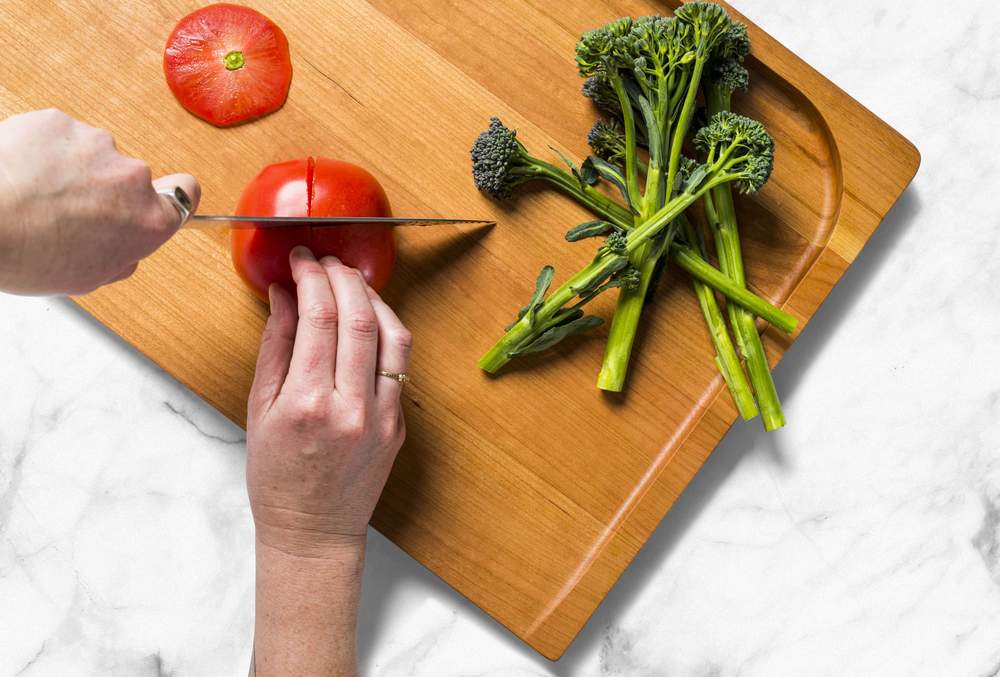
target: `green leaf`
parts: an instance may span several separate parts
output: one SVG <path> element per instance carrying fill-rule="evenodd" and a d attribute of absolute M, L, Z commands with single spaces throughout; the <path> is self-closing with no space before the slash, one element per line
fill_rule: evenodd
<path fill-rule="evenodd" d="M 607 221 L 599 220 L 592 220 L 577 225 L 568 230 L 565 235 L 565 239 L 570 242 L 574 242 L 583 239 L 592 237 L 605 235 L 614 230 L 615 226 Z"/>
<path fill-rule="evenodd" d="M 602 324 L 604 319 L 595 316 L 583 316 L 569 322 L 549 328 L 533 341 L 523 346 L 518 347 L 509 353 L 510 357 L 543 351 L 555 345 L 565 339 L 589 330 Z"/>
<path fill-rule="evenodd" d="M 700 165 L 692 171 L 685 184 L 682 192 L 690 194 L 695 193 L 698 187 L 705 178 L 708 172 L 706 165 Z"/>
<path fill-rule="evenodd" d="M 550 327 L 570 322 L 576 320 L 584 315 L 584 311 L 576 307 L 562 308 L 552 317 L 548 325 Z"/>
<path fill-rule="evenodd" d="M 618 166 L 607 161 L 595 155 L 589 155 L 582 166 L 585 171 L 592 171 L 612 184 L 618 189 L 626 203 L 632 208 L 632 204 L 624 176 L 621 170 Z"/>
<path fill-rule="evenodd" d="M 545 295 L 551 285 L 554 275 L 554 267 L 547 265 L 543 267 L 536 280 L 536 285 L 530 300 L 527 305 L 519 309 L 516 320 L 505 327 L 505 331 L 509 331 L 521 320 L 530 313 L 529 325 L 533 326 L 535 322 L 535 314 L 539 306 L 542 305 Z"/>
<path fill-rule="evenodd" d="M 535 316 L 537 309 L 542 303 L 545 295 L 551 285 L 554 275 L 554 268 L 550 265 L 545 265 L 541 271 L 536 281 L 535 289 L 527 307 L 527 313 L 529 317 L 529 324 L 533 326 L 535 322 Z"/>
<path fill-rule="evenodd" d="M 550 150 L 557 154 L 560 158 L 568 167 L 575 178 L 579 181 L 582 186 L 594 185 L 598 181 L 598 176 L 594 173 L 590 171 L 583 173 L 578 169 L 575 163 L 559 150 L 553 146 L 549 146 Z"/>

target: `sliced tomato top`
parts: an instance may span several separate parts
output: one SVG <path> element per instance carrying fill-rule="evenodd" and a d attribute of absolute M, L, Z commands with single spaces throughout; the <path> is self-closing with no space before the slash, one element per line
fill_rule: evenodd
<path fill-rule="evenodd" d="M 287 97 L 292 71 L 287 39 L 281 29 L 267 17 L 253 9 L 233 4 L 220 3 L 207 6 L 191 13 L 180 20 L 168 39 L 164 55 L 164 70 L 169 87 L 180 103 L 193 114 L 217 126 L 230 126 L 271 113 L 282 106 Z"/>

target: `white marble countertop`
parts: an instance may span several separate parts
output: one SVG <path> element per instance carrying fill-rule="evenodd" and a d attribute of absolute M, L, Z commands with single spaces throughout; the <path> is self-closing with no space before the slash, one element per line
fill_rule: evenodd
<path fill-rule="evenodd" d="M 371 536 L 361 633 L 362 674 L 384 677 L 661 676 L 940 675 L 977 677 L 1000 674 L 1000 282 L 1000 218 L 992 201 L 1000 189 L 1000 5 L 989 0 L 950 3 L 879 0 L 735 0 L 738 8 L 912 140 L 923 153 L 923 169 L 776 372 L 790 426 L 766 436 L 756 423 L 734 428 L 562 660 L 548 663 L 377 534 Z M 243 482 L 244 434 L 65 300 L 0 299 L 0 675 L 244 675 L 250 647 L 251 529 Z"/>

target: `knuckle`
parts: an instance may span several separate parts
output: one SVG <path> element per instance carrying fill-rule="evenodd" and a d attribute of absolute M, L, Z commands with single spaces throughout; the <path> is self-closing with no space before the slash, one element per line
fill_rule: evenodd
<path fill-rule="evenodd" d="M 290 409 L 290 418 L 292 425 L 299 429 L 310 428 L 325 421 L 328 415 L 328 408 L 327 404 L 323 398 L 316 396 L 301 396 L 295 402 Z"/>
<path fill-rule="evenodd" d="M 66 113 L 54 107 L 49 107 L 38 112 L 38 115 L 53 123 L 68 123 L 71 119 Z"/>
<path fill-rule="evenodd" d="M 327 302 L 315 302 L 309 306 L 305 314 L 305 318 L 311 327 L 318 330 L 331 330 L 336 328 L 338 320 L 338 312 L 335 304 Z"/>
<path fill-rule="evenodd" d="M 114 136 L 108 131 L 101 128 L 92 128 L 90 134 L 97 145 L 104 146 L 114 146 Z"/>
<path fill-rule="evenodd" d="M 348 440 L 354 442 L 359 442 L 367 438 L 370 432 L 368 418 L 368 404 L 365 402 L 359 402 L 351 406 L 348 414 L 344 415 L 341 420 L 341 431 L 343 436 Z"/>
<path fill-rule="evenodd" d="M 392 335 L 391 340 L 394 346 L 407 352 L 411 350 L 413 345 L 413 338 L 411 332 L 405 329 L 396 330 Z"/>
<path fill-rule="evenodd" d="M 393 445 L 401 441 L 400 432 L 400 426 L 395 416 L 391 417 L 386 417 L 381 426 L 380 433 L 381 440 L 384 444 Z"/>
<path fill-rule="evenodd" d="M 350 334 L 356 339 L 366 341 L 376 340 L 378 327 L 376 319 L 373 315 L 359 313 L 352 316 L 348 323 Z"/>
<path fill-rule="evenodd" d="M 152 173 L 150 167 L 145 163 L 139 160 L 126 158 L 122 163 L 122 177 L 126 182 L 142 187 L 151 185 L 152 181 Z"/>

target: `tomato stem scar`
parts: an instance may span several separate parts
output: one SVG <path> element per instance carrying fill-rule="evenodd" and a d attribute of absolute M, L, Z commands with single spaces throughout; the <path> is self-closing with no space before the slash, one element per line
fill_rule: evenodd
<path fill-rule="evenodd" d="M 227 53 L 224 57 L 224 62 L 226 69 L 231 71 L 241 69 L 245 64 L 245 59 L 242 51 L 235 50 Z"/>

